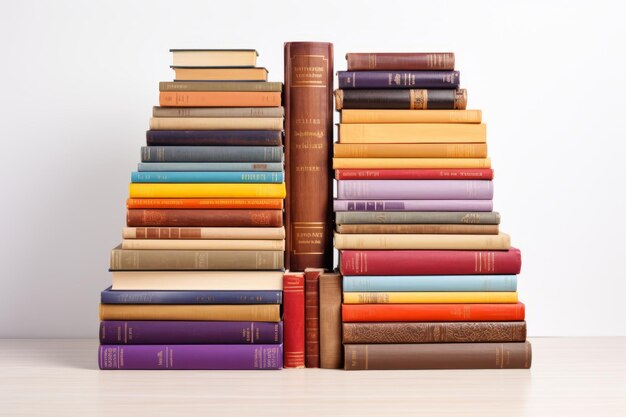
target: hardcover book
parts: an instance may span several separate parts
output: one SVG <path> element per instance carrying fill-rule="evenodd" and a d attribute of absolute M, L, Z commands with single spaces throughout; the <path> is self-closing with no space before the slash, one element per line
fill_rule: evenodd
<path fill-rule="evenodd" d="M 467 105 L 467 89 L 354 89 L 340 89 L 335 91 L 335 98 L 336 110 L 357 109 L 373 109 L 377 112 L 387 109 L 406 110 L 465 110 Z M 359 123 L 381 123 L 373 111 L 370 115 L 373 119 L 365 118 Z M 410 117 L 415 118 L 423 122 L 424 115 L 420 116 L 421 111 Z M 342 113 L 342 123 L 356 123 L 348 121 L 344 122 Z M 459 122 L 455 118 L 447 122 Z M 406 119 L 405 123 L 410 122 Z"/>
<path fill-rule="evenodd" d="M 473 180 L 450 180 L 446 181 L 432 180 L 391 180 L 387 181 L 365 180 L 343 180 L 337 182 L 337 198 L 342 199 L 394 199 L 401 200 L 405 199 L 422 200 L 489 200 L 493 198 L 493 181 Z"/>
<path fill-rule="evenodd" d="M 212 291 L 208 290 L 198 291 L 170 291 L 112 290 L 110 286 L 109 288 L 101 292 L 101 303 L 104 304 L 282 304 L 282 291 L 232 291 L 216 290 Z"/>
<path fill-rule="evenodd" d="M 338 180 L 349 180 L 353 179 L 370 180 L 418 180 L 422 179 L 427 180 L 468 179 L 493 180 L 493 170 L 488 168 L 440 168 L 438 169 L 339 169 L 335 170 L 335 178 Z"/>
<path fill-rule="evenodd" d="M 343 275 L 343 292 L 447 292 L 513 292 L 517 291 L 517 275 L 511 275 L 387 275 L 373 275 L 349 276 Z"/>
<path fill-rule="evenodd" d="M 324 270 L 319 268 L 306 268 L 305 271 L 305 364 L 307 368 L 320 368 L 320 314 L 319 279 Z"/>
<path fill-rule="evenodd" d="M 456 224 L 337 224 L 336 231 L 343 234 L 471 234 L 475 235 L 484 234 L 489 234 L 494 235 L 499 233 L 499 225 Z"/>
<path fill-rule="evenodd" d="M 219 305 L 141 305 L 119 304 L 100 304 L 100 320 L 104 321 L 111 320 L 149 320 L 166 321 L 170 320 L 195 321 L 239 321 L 280 322 L 280 305 L 276 304 Z"/>
<path fill-rule="evenodd" d="M 352 212 L 336 212 L 336 224 L 343 224 L 477 224 L 498 225 L 500 222 L 500 216 L 498 212 L 400 212 L 367 212 L 356 211 Z"/>
<path fill-rule="evenodd" d="M 334 241 L 336 249 L 379 249 L 414 250 L 418 249 L 433 250 L 508 250 L 510 247 L 510 239 L 509 235 L 502 233 L 495 235 L 462 235 L 440 234 L 349 234 L 335 233 Z"/>
<path fill-rule="evenodd" d="M 377 52 L 375 53 L 347 53 L 346 56 L 348 70 L 352 71 L 371 70 L 453 70 L 455 63 L 455 54 L 450 52 L 420 53 L 409 53 L 389 52 L 385 53 Z"/>
<path fill-rule="evenodd" d="M 184 271 L 112 271 L 112 289 L 116 291 L 124 290 L 141 291 L 209 291 L 224 290 L 229 291 L 233 290 L 254 291 L 262 290 L 267 291 L 283 291 L 283 271 L 247 271 L 243 270 L 219 271 L 194 271 L 186 270 Z"/>
<path fill-rule="evenodd" d="M 351 124 L 341 123 L 339 127 L 339 143 L 486 143 L 486 125 L 482 123 L 478 124 L 443 123 L 411 123 Z"/>
<path fill-rule="evenodd" d="M 342 297 L 341 276 L 336 272 L 323 272 L 319 279 L 319 303 L 320 325 L 320 367 L 327 369 L 337 369 L 343 367 L 343 356 L 341 326 L 341 311 Z"/>
<path fill-rule="evenodd" d="M 261 162 L 177 162 L 148 162 L 148 163 L 138 163 L 138 171 L 145 171 L 149 172 L 160 171 L 182 171 L 186 172 L 193 171 L 259 171 L 263 172 L 267 171 L 278 172 L 283 172 L 282 162 L 273 162 L 269 163 Z"/>
<path fill-rule="evenodd" d="M 460 84 L 460 75 L 459 71 L 405 71 L 383 70 L 379 71 L 337 71 L 338 83 L 339 89 L 365 89 L 372 88 L 401 89 L 457 89 Z"/>
<path fill-rule="evenodd" d="M 258 54 L 256 50 L 250 49 L 169 49 L 173 56 L 173 66 L 203 67 L 255 67 Z"/>
<path fill-rule="evenodd" d="M 282 210 L 252 210 L 242 209 L 238 210 L 220 209 L 176 209 L 127 209 L 127 226 L 132 227 L 232 227 L 282 227 Z"/>
<path fill-rule="evenodd" d="M 123 229 L 122 237 L 125 239 L 258 239 L 283 240 L 285 235 L 284 227 L 127 227 Z"/>
<path fill-rule="evenodd" d="M 158 146 L 260 146 L 264 147 L 269 146 L 278 146 L 282 145 L 282 132 L 275 130 L 147 130 L 146 135 L 147 140 L 146 142 L 149 147 Z M 236 169 L 243 171 L 248 169 Z M 174 110 L 179 108 L 171 108 Z"/>
<path fill-rule="evenodd" d="M 345 200 L 335 199 L 333 203 L 334 212 L 343 211 L 423 211 L 450 211 L 454 212 L 463 211 L 486 212 L 491 212 L 493 208 L 493 202 L 491 199 L 487 200 L 357 200 L 351 199 Z"/>
<path fill-rule="evenodd" d="M 141 148 L 141 161 L 144 162 L 282 162 L 283 150 L 282 146 L 178 146 L 147 146 Z"/>
<path fill-rule="evenodd" d="M 286 272 L 284 276 L 283 283 L 284 304 L 283 305 L 283 318 L 285 330 L 284 351 L 284 368 L 305 368 L 305 280 L 304 273 Z"/>

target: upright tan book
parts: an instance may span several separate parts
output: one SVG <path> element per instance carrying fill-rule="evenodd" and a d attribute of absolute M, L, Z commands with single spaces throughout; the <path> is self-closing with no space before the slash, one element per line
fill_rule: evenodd
<path fill-rule="evenodd" d="M 320 367 L 328 369 L 338 369 L 343 367 L 343 357 L 341 325 L 342 319 L 341 315 L 342 293 L 341 275 L 337 272 L 329 272 L 320 274 L 319 281 L 319 288 L 320 352 Z"/>

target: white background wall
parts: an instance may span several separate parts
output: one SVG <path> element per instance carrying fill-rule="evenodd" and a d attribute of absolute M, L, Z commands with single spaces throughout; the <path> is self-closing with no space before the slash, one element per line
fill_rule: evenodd
<path fill-rule="evenodd" d="M 624 248 L 626 202 L 625 125 L 624 11 L 608 2 L 526 2 L 428 1 L 245 2 L 239 1 L 109 1 L 4 2 L 0 15 L 1 197 L 1 265 L 0 337 L 96 337 L 99 291 L 109 285 L 108 251 L 120 241 L 129 177 L 138 159 L 152 105 L 158 103 L 157 81 L 172 79 L 170 48 L 257 48 L 260 54 L 259 64 L 269 69 L 271 81 L 282 81 L 283 41 L 296 40 L 332 41 L 335 45 L 335 70 L 346 69 L 344 54 L 349 51 L 455 51 L 463 87 L 469 89 L 469 108 L 483 108 L 496 178 L 495 208 L 502 213 L 502 228 L 523 251 L 523 267 L 519 289 L 527 308 L 530 335 L 626 335 Z"/>

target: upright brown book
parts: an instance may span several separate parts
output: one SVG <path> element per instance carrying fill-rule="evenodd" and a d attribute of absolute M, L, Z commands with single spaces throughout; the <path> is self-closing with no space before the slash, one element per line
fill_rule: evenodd
<path fill-rule="evenodd" d="M 285 118 L 285 167 L 287 191 L 286 210 L 287 240 L 286 267 L 292 271 L 302 271 L 308 267 L 331 269 L 333 265 L 332 230 L 332 180 L 331 169 L 333 125 L 332 121 L 333 63 L 333 47 L 331 43 L 309 42 L 290 42 L 285 44 L 285 81 L 284 96 Z"/>
<path fill-rule="evenodd" d="M 320 367 L 328 369 L 337 369 L 342 367 L 343 359 L 341 323 L 342 319 L 341 307 L 342 299 L 342 292 L 341 275 L 337 272 L 330 272 L 326 273 L 322 273 L 319 280 L 320 348 Z"/>
<path fill-rule="evenodd" d="M 325 270 L 318 268 L 306 268 L 304 273 L 305 277 L 305 364 L 307 368 L 316 368 L 320 367 L 319 358 L 320 360 L 320 339 L 319 328 L 320 324 L 319 307 L 319 277 Z"/>

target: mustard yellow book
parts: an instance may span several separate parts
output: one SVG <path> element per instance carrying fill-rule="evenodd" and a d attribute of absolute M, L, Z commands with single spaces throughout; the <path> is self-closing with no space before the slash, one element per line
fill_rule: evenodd
<path fill-rule="evenodd" d="M 341 113 L 341 123 L 350 124 L 383 123 L 481 123 L 482 119 L 482 110 L 421 110 L 417 111 L 413 110 L 393 109 L 386 110 L 374 109 L 344 109 Z"/>
<path fill-rule="evenodd" d="M 343 302 L 347 304 L 422 304 L 457 303 L 518 303 L 518 292 L 343 292 Z"/>
<path fill-rule="evenodd" d="M 162 117 L 164 118 L 152 117 L 149 126 L 151 130 L 283 130 L 283 118 L 257 117 L 213 117 L 209 118 L 195 117 Z"/>
<path fill-rule="evenodd" d="M 252 239 L 242 240 L 220 239 L 204 239 L 200 240 L 186 239 L 124 239 L 122 242 L 122 249 L 160 249 L 183 250 L 272 250 L 285 251 L 285 240 L 256 240 Z"/>
<path fill-rule="evenodd" d="M 400 123 L 370 124 L 350 124 L 340 123 L 339 128 L 339 143 L 346 143 L 461 143 L 486 143 L 486 124 L 430 123 Z"/>
<path fill-rule="evenodd" d="M 508 250 L 510 246 L 510 236 L 502 232 L 496 235 L 428 234 L 352 234 L 334 233 L 334 247 L 339 250 L 356 249 L 367 249 L 422 250 Z"/>
<path fill-rule="evenodd" d="M 490 158 L 333 158 L 333 169 L 391 169 L 414 168 L 491 168 L 491 162 Z"/>
<path fill-rule="evenodd" d="M 285 183 L 273 184 L 265 183 L 253 184 L 239 183 L 235 184 L 223 183 L 131 183 L 129 186 L 129 197 L 132 198 L 241 198 L 285 198 L 286 194 Z"/>
<path fill-rule="evenodd" d="M 123 304 L 100 304 L 100 320 L 179 320 L 202 321 L 252 321 L 275 322 L 280 321 L 280 305 L 276 304 L 252 305 L 153 305 L 145 304 L 141 305 Z"/>
<path fill-rule="evenodd" d="M 436 143 L 412 144 L 352 144 L 334 143 L 334 157 L 339 158 L 487 158 L 487 143 L 464 143 L 460 144 Z"/>

